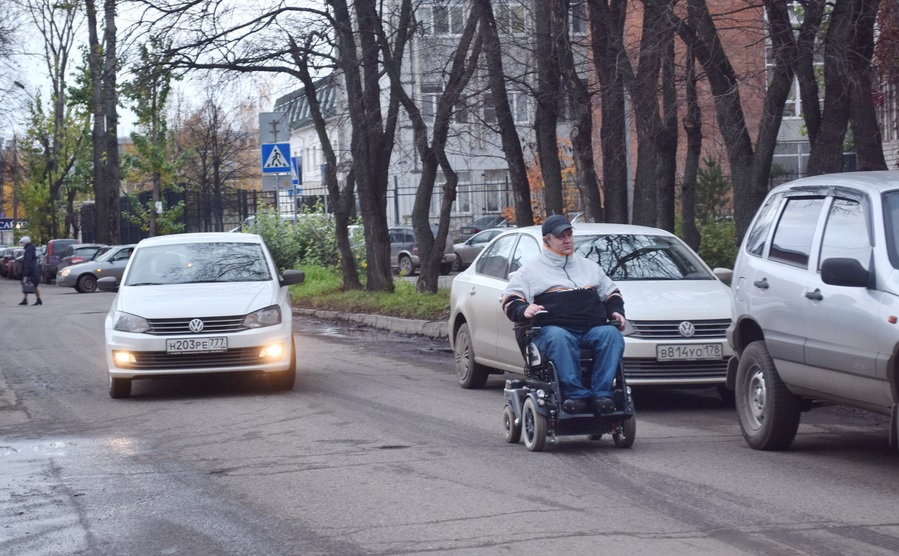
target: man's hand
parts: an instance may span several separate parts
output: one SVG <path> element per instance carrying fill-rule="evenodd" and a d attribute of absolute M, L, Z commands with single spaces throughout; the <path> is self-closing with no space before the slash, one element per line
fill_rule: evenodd
<path fill-rule="evenodd" d="M 618 320 L 620 323 L 618 327 L 619 331 L 624 331 L 626 323 L 625 317 L 621 314 L 617 312 L 613 312 L 609 320 Z"/>
<path fill-rule="evenodd" d="M 523 314 L 525 318 L 531 319 L 540 311 L 545 310 L 543 306 L 532 303 L 528 305 Z"/>

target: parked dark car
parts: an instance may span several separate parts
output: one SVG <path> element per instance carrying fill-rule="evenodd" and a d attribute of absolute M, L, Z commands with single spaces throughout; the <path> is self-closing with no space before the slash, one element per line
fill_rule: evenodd
<path fill-rule="evenodd" d="M 47 249 L 45 255 L 40 259 L 41 275 L 43 283 L 50 284 L 57 274 L 59 261 L 68 246 L 80 243 L 77 239 L 51 239 L 47 244 Z"/>
<path fill-rule="evenodd" d="M 8 272 L 7 265 L 10 260 L 14 260 L 14 256 L 16 249 L 11 247 L 8 247 L 0 251 L 0 276 L 6 277 Z"/>
<path fill-rule="evenodd" d="M 481 217 L 475 220 L 470 223 L 459 228 L 459 241 L 463 241 L 480 232 L 487 229 L 499 227 L 514 227 L 501 213 L 496 215 L 490 215 Z"/>
<path fill-rule="evenodd" d="M 93 260 L 104 246 L 104 244 L 74 244 L 67 247 L 61 257 L 57 266 L 57 272 L 68 266 Z"/>
<path fill-rule="evenodd" d="M 24 261 L 24 249 L 20 248 L 15 248 L 13 254 L 6 262 L 6 277 L 14 280 L 19 278 Z"/>
<path fill-rule="evenodd" d="M 412 226 L 396 226 L 389 228 L 391 267 L 399 273 L 408 276 L 415 275 L 420 266 L 419 249 L 415 239 L 414 231 Z M 455 259 L 452 241 L 448 234 L 440 270 L 440 274 L 449 274 Z M 437 225 L 432 225 L 432 233 L 437 234 Z"/>

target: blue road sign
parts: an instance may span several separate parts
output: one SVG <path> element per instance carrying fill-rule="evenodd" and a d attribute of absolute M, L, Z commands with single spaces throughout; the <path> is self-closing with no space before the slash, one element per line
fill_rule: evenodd
<path fill-rule="evenodd" d="M 8 218 L 0 218 L 0 231 L 8 230 L 21 229 L 27 228 L 27 220 Z"/>
<path fill-rule="evenodd" d="M 262 163 L 262 174 L 287 174 L 291 173 L 290 155 L 290 143 L 269 143 L 261 145 Z"/>

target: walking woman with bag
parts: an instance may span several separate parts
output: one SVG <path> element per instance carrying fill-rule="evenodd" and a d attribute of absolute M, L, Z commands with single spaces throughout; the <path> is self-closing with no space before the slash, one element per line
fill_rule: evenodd
<path fill-rule="evenodd" d="M 20 244 L 24 246 L 24 251 L 22 277 L 22 283 L 23 299 L 18 305 L 28 305 L 27 297 L 28 293 L 34 293 L 36 297 L 36 301 L 32 305 L 43 305 L 38 288 L 41 275 L 36 253 L 36 247 L 32 244 L 29 236 L 23 236 L 20 240 Z"/>

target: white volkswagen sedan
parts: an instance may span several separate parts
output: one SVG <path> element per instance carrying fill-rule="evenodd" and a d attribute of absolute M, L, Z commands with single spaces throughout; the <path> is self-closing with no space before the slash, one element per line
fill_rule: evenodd
<path fill-rule="evenodd" d="M 259 372 L 268 374 L 275 388 L 293 389 L 296 372 L 296 354 L 293 340 L 291 303 L 287 285 L 302 282 L 305 276 L 301 271 L 289 270 L 280 275 L 261 237 L 253 234 L 201 233 L 153 237 L 140 242 L 131 256 L 120 285 L 116 286 L 115 278 L 102 278 L 97 282 L 101 290 L 119 291 L 105 320 L 105 344 L 110 396 L 114 398 L 130 397 L 132 380 L 185 374 Z"/>
<path fill-rule="evenodd" d="M 625 330 L 624 372 L 629 385 L 681 386 L 716 385 L 724 399 L 732 399 L 732 394 L 724 386 L 728 359 L 733 355 L 725 337 L 732 313 L 730 288 L 680 239 L 665 230 L 630 225 L 581 223 L 574 226 L 575 247 L 577 252 L 598 263 L 618 285 L 624 298 L 626 317 L 633 330 Z M 491 373 L 522 373 L 523 359 L 513 331 L 513 325 L 501 310 L 500 299 L 511 274 L 532 258 L 540 254 L 543 245 L 540 226 L 509 229 L 495 238 L 479 255 L 472 265 L 453 280 L 451 291 L 449 330 L 450 342 L 454 352 L 459 383 L 464 388 L 482 388 Z M 720 274 L 725 280 L 730 271 L 720 268 Z"/>

